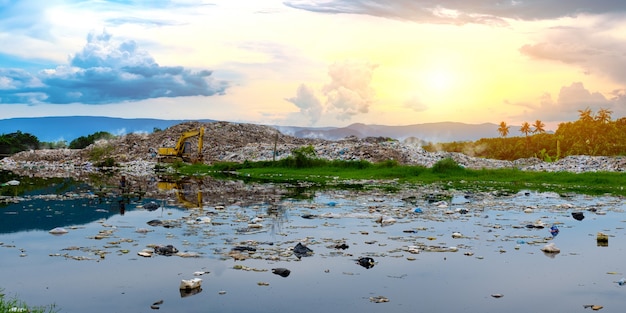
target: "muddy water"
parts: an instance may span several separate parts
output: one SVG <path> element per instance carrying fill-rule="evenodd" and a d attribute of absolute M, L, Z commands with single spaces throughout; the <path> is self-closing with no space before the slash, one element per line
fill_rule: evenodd
<path fill-rule="evenodd" d="M 626 275 L 624 200 L 618 198 L 575 195 L 564 197 L 551 193 L 524 192 L 508 195 L 454 193 L 452 198 L 430 199 L 409 189 L 396 193 L 341 191 L 318 191 L 307 200 L 286 199 L 268 204 L 218 206 L 214 203 L 204 203 L 201 208 L 185 208 L 174 200 L 144 198 L 131 199 L 121 207 L 115 200 L 98 201 L 84 185 L 63 198 L 46 197 L 43 189 L 28 196 L 4 201 L 0 206 L 0 288 L 32 305 L 54 304 L 62 312 L 147 312 L 157 308 L 164 312 L 493 312 L 582 312 L 585 305 L 602 305 L 602 312 L 623 312 L 625 287 L 616 283 Z M 155 255 L 146 258 L 137 253 L 153 250 L 154 245 L 173 245 L 180 253 L 171 256 Z M 187 292 L 179 290 L 181 281 L 201 277 L 201 288 Z M 299 242 L 312 250 L 311 255 L 297 258 L 292 250 Z M 552 242 L 561 253 L 546 254 L 540 249 Z M 356 263 L 360 257 L 371 257 L 375 263 L 367 268 Z M 288 268 L 291 274 L 285 277 L 271 273 L 273 268 Z M 68 233 L 54 236 L 48 232 L 55 227 L 63 227 Z M 608 234 L 608 242 L 597 242 L 597 232 Z M 153 200 L 159 205 L 155 210 L 147 210 L 145 205 Z M 584 220 L 573 219 L 571 212 L 583 212 Z M 555 224 L 560 231 L 555 237 L 548 231 Z M 147 225 L 152 219 L 164 223 L 157 226 Z M 195 277 L 194 272 L 209 272 Z"/>

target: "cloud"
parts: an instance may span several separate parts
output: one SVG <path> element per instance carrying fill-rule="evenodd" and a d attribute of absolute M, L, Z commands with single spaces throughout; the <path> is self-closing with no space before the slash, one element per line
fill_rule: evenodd
<path fill-rule="evenodd" d="M 577 66 L 586 74 L 607 77 L 621 84 L 626 84 L 626 71 L 622 71 L 626 66 L 626 54 L 622 52 L 626 50 L 626 43 L 623 38 L 612 36 L 608 29 L 618 29 L 613 25 L 609 25 L 602 23 L 589 28 L 569 27 L 562 27 L 550 29 L 544 38 L 535 43 L 524 45 L 518 50 L 523 54 L 535 59 L 539 59 L 557 61 L 572 65 Z"/>
<path fill-rule="evenodd" d="M 344 62 L 332 64 L 329 68 L 329 75 L 332 81 L 323 88 L 323 92 L 327 97 L 327 111 L 330 113 L 336 113 L 337 120 L 349 120 L 354 116 L 361 113 L 368 113 L 370 105 L 373 103 L 375 94 L 374 90 L 370 85 L 374 70 L 377 66 L 373 64 L 350 61 L 344 61 Z"/>
<path fill-rule="evenodd" d="M 624 112 L 623 105 L 625 101 L 621 99 L 619 91 L 616 91 L 616 96 L 612 99 L 608 99 L 600 93 L 587 90 L 581 82 L 575 82 L 568 86 L 563 86 L 560 90 L 558 97 L 555 101 L 549 94 L 543 94 L 538 100 L 539 106 L 528 106 L 528 110 L 518 117 L 525 120 L 541 120 L 545 122 L 552 122 L 573 121 L 578 119 L 579 115 L 578 110 L 583 110 L 588 108 L 594 113 L 601 109 L 609 109 L 615 113 Z"/>
<path fill-rule="evenodd" d="M 527 20 L 534 20 L 551 19 L 582 14 L 614 14 L 620 12 L 626 12 L 626 2 L 622 1 L 572 0 L 568 1 L 556 0 L 521 0 L 517 1 L 487 0 L 442 0 L 438 1 L 414 0 L 391 0 L 387 1 L 353 0 L 291 0 L 283 2 L 285 5 L 293 8 L 322 13 L 340 13 L 359 14 L 411 21 L 421 23 L 454 24 L 460 25 L 472 23 L 479 24 L 506 25 L 506 19 Z"/>
<path fill-rule="evenodd" d="M 223 94 L 228 86 L 226 82 L 215 81 L 211 76 L 212 72 L 208 70 L 193 71 L 177 66 L 160 66 L 148 52 L 140 49 L 134 41 L 114 42 L 110 34 L 104 32 L 100 34 L 91 33 L 83 50 L 70 57 L 68 65 L 61 65 L 53 69 L 47 69 L 34 74 L 14 69 L 0 69 L 0 103 L 23 103 L 34 104 L 43 102 L 57 104 L 77 103 L 94 104 L 101 104 L 125 101 L 134 101 L 152 98 L 190 96 L 209 96 L 217 94 Z"/>
<path fill-rule="evenodd" d="M 323 111 L 323 107 L 319 99 L 315 95 L 314 91 L 310 88 L 305 85 L 306 84 L 301 84 L 298 88 L 296 96 L 291 98 L 285 99 L 288 101 L 296 105 L 300 109 L 300 113 L 308 117 L 312 125 L 316 123 L 320 118 Z"/>

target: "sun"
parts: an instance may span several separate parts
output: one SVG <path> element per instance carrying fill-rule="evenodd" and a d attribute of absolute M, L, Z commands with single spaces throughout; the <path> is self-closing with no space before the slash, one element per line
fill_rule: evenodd
<path fill-rule="evenodd" d="M 451 92 L 455 87 L 457 78 L 454 72 L 446 68 L 442 67 L 434 68 L 427 69 L 423 72 L 421 76 L 422 85 L 421 87 L 425 89 L 424 91 L 428 93 L 437 94 L 448 92 Z"/>

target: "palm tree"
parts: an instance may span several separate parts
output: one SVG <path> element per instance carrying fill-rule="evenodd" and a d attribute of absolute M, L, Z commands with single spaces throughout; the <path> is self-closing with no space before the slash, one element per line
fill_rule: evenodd
<path fill-rule="evenodd" d="M 529 133 L 531 132 L 531 128 L 529 123 L 528 122 L 524 122 L 521 127 L 520 130 L 520 132 L 524 133 L 527 138 L 528 134 Z"/>
<path fill-rule="evenodd" d="M 579 114 L 579 120 L 583 121 L 584 122 L 588 122 L 593 121 L 592 113 L 588 106 L 587 108 L 586 108 L 583 110 L 578 110 Z"/>
<path fill-rule="evenodd" d="M 611 122 L 611 115 L 613 112 L 607 109 L 605 109 L 601 108 L 597 113 L 596 118 L 596 120 L 604 124 L 609 122 L 610 120 Z"/>
<path fill-rule="evenodd" d="M 502 121 L 500 124 L 500 126 L 498 129 L 498 131 L 502 137 L 506 137 L 509 133 L 510 126 L 507 125 L 506 122 Z"/>
<path fill-rule="evenodd" d="M 537 119 L 533 125 L 532 125 L 534 128 L 533 133 L 545 133 L 545 128 L 544 130 L 545 125 L 542 121 L 538 120 Z"/>

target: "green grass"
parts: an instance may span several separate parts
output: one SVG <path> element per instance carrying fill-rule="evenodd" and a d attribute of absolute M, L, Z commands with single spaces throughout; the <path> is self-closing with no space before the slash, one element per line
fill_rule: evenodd
<path fill-rule="evenodd" d="M 48 313 L 57 312 L 55 305 L 51 305 L 43 307 L 33 307 L 29 306 L 25 303 L 15 297 L 7 297 L 3 292 L 2 294 L 3 289 L 0 289 L 0 313 L 18 312 L 41 313 Z"/>
<path fill-rule="evenodd" d="M 401 165 L 394 161 L 387 161 L 379 163 L 371 163 L 364 161 L 330 161 L 315 159 L 300 160 L 298 165 L 290 158 L 274 162 L 217 163 L 211 166 L 198 164 L 182 166 L 177 170 L 184 175 L 209 175 L 222 178 L 231 177 L 250 181 L 299 184 L 305 183 L 320 186 L 372 185 L 385 188 L 393 188 L 396 184 L 425 185 L 433 184 L 449 189 L 484 191 L 494 190 L 516 192 L 526 189 L 541 191 L 552 191 L 560 193 L 575 193 L 593 195 L 608 194 L 626 196 L 625 183 L 625 174 L 615 172 L 588 172 L 584 173 L 523 171 L 515 169 L 490 169 L 474 170 L 461 167 L 453 159 L 443 159 L 430 168 L 419 166 Z"/>

